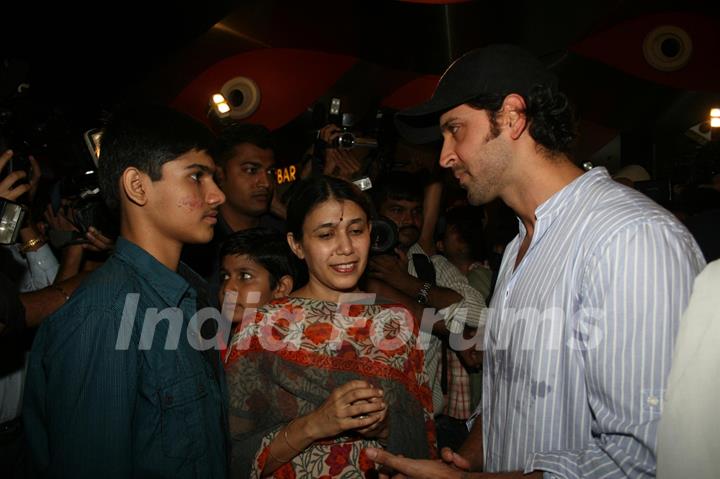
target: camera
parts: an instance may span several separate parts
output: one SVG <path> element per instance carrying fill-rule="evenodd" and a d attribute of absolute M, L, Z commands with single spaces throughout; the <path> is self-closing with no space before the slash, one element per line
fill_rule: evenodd
<path fill-rule="evenodd" d="M 52 208 L 56 212 L 60 210 L 63 198 L 69 200 L 68 205 L 74 209 L 74 216 L 73 223 L 80 232 L 59 231 L 49 230 L 50 243 L 56 248 L 60 249 L 67 245 L 85 242 L 84 235 L 93 226 L 107 236 L 112 237 L 116 236 L 118 232 L 118 226 L 113 215 L 107 207 L 101 197 L 99 184 L 95 170 L 81 170 L 65 177 L 55 186 L 51 195 Z"/>
<path fill-rule="evenodd" d="M 25 208 L 20 204 L 1 198 L 0 199 L 0 244 L 6 245 L 15 243 L 25 216 L 26 212 Z"/>
<path fill-rule="evenodd" d="M 387 218 L 381 216 L 371 221 L 372 226 L 370 248 L 370 255 L 374 256 L 386 254 L 394 254 L 394 251 L 398 244 L 399 240 L 399 235 L 397 226 L 393 221 Z"/>
<path fill-rule="evenodd" d="M 376 148 L 378 147 L 378 141 L 372 138 L 357 137 L 351 132 L 344 132 L 333 140 L 332 145 L 334 148 L 345 149 L 351 149 L 355 147 Z"/>
<path fill-rule="evenodd" d="M 357 123 L 355 114 L 341 111 L 341 100 L 338 98 L 332 98 L 328 119 L 328 123 L 333 123 L 342 128 L 343 133 L 333 139 L 330 147 L 342 149 L 351 149 L 357 147 L 374 148 L 378 148 L 378 141 L 374 138 L 360 137 L 351 132 Z"/>

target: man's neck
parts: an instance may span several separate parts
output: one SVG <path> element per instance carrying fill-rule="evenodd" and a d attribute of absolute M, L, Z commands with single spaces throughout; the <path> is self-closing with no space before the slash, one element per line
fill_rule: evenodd
<path fill-rule="evenodd" d="M 526 228 L 528 235 L 532 235 L 536 220 L 535 213 L 538 207 L 577 178 L 583 174 L 583 170 L 570 161 L 566 155 L 561 155 L 556 158 L 537 158 L 502 195 L 503 200 L 518 216 Z"/>
<path fill-rule="evenodd" d="M 120 234 L 125 238 L 144 250 L 162 264 L 172 271 L 177 271 L 183 244 L 178 241 L 172 241 L 155 234 L 149 233 L 148 229 L 139 225 L 135 225 L 123 218 L 121 223 Z"/>
<path fill-rule="evenodd" d="M 219 210 L 224 220 L 233 232 L 240 231 L 256 227 L 260 225 L 260 216 L 249 216 L 234 210 L 226 203 L 220 206 Z"/>

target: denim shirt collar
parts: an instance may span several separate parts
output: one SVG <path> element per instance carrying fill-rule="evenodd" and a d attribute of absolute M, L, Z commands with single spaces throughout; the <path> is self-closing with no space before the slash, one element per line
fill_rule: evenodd
<path fill-rule="evenodd" d="M 123 237 L 118 237 L 116 245 L 115 256 L 133 268 L 144 281 L 171 306 L 178 306 L 188 290 L 192 296 L 196 295 L 194 291 L 186 280 L 177 273 L 169 269 L 146 251 L 137 245 Z"/>

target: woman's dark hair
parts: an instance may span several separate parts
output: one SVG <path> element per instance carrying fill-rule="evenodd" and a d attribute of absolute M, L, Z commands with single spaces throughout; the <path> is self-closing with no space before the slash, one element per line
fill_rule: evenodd
<path fill-rule="evenodd" d="M 372 216 L 372 208 L 369 200 L 355 184 L 337 178 L 328 176 L 312 176 L 295 184 L 288 200 L 286 225 L 288 232 L 293 234 L 296 241 L 302 240 L 303 225 L 306 218 L 314 208 L 328 200 L 351 201 L 357 204 L 366 213 L 369 222 Z"/>
<path fill-rule="evenodd" d="M 294 264 L 294 256 L 291 251 L 284 235 L 273 229 L 264 227 L 259 227 L 234 232 L 220 246 L 220 259 L 232 255 L 246 255 L 268 271 L 270 279 L 270 288 L 275 290 L 279 279 L 286 275 L 297 276 Z"/>
<path fill-rule="evenodd" d="M 165 106 L 153 105 L 132 105 L 116 110 L 104 127 L 100 143 L 101 148 L 98 169 L 98 178 L 101 190 L 106 203 L 111 210 L 119 210 L 120 200 L 119 179 L 127 168 L 134 167 L 148 175 L 152 181 L 160 181 L 162 165 L 194 150 L 206 151 L 211 147 L 214 140 L 212 133 L 205 125 L 190 117 Z"/>
<path fill-rule="evenodd" d="M 574 113 L 568 99 L 564 94 L 544 85 L 535 85 L 531 90 L 530 94 L 525 98 L 526 104 L 525 114 L 529 124 L 529 133 L 534 140 L 551 154 L 569 154 L 573 143 L 577 136 L 577 128 Z M 466 103 L 471 107 L 488 111 L 491 127 L 491 138 L 496 137 L 500 132 L 497 122 L 497 115 L 502 106 L 505 96 L 500 94 L 489 94 L 476 97 Z"/>

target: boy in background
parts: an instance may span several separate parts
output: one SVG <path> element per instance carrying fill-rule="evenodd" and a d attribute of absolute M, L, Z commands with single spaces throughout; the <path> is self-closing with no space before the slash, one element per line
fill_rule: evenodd
<path fill-rule="evenodd" d="M 245 309 L 260 307 L 274 299 L 287 296 L 293 290 L 294 280 L 293 257 L 284 235 L 270 228 L 258 227 L 232 233 L 220 247 L 220 281 L 219 302 L 223 307 L 223 313 L 226 314 L 225 305 L 236 304 L 231 312 L 233 325 L 241 324 Z"/>

